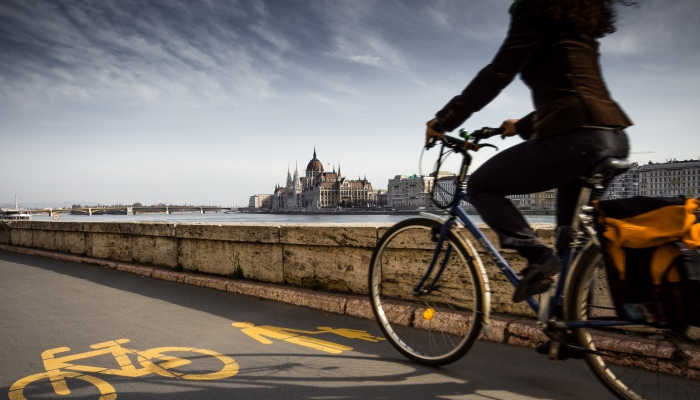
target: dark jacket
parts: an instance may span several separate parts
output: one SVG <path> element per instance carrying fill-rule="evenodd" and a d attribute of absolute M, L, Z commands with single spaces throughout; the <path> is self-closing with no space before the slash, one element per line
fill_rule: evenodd
<path fill-rule="evenodd" d="M 627 127 L 632 123 L 619 106 L 612 100 L 601 75 L 599 63 L 599 45 L 596 39 L 555 24 L 542 15 L 537 1 L 519 0 L 511 8 L 511 22 L 508 34 L 491 63 L 482 69 L 461 94 L 455 97 L 436 114 L 439 129 L 450 131 L 462 124 L 473 112 L 478 111 L 491 101 L 520 73 L 522 79 L 531 90 L 535 111 L 520 120 L 516 126 L 517 132 L 526 139 L 532 137 L 545 137 L 567 132 L 583 126 Z"/>

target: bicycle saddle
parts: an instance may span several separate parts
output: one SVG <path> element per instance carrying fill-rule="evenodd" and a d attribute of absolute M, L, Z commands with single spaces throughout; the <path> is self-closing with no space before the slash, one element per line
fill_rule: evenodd
<path fill-rule="evenodd" d="M 594 184 L 595 181 L 602 182 L 610 180 L 616 176 L 625 172 L 632 167 L 632 163 L 625 159 L 611 157 L 607 157 L 600 161 L 592 167 L 589 173 L 584 177 L 584 181 L 589 184 Z"/>

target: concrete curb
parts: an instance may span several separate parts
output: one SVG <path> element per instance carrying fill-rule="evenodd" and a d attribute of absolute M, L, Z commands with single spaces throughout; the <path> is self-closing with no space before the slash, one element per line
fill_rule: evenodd
<path fill-rule="evenodd" d="M 176 271 L 166 268 L 131 264 L 90 257 L 73 255 L 43 250 L 0 244 L 0 250 L 22 254 L 49 258 L 64 261 L 95 265 L 152 278 L 256 297 L 333 313 L 368 319 L 374 319 L 372 308 L 366 296 L 323 292 L 275 284 L 233 279 L 181 271 Z M 548 339 L 536 325 L 535 321 L 506 315 L 492 315 L 490 325 L 482 331 L 480 339 L 495 342 L 530 347 L 534 347 Z"/>

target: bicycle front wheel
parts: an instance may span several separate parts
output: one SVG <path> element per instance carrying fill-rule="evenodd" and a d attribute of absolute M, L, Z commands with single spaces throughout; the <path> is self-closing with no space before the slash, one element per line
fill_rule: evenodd
<path fill-rule="evenodd" d="M 457 360 L 468 351 L 481 330 L 483 317 L 482 285 L 478 275 L 477 256 L 470 244 L 457 237 L 454 231 L 449 231 L 440 249 L 437 249 L 441 226 L 439 222 L 426 218 L 412 218 L 396 224 L 383 235 L 373 253 L 369 271 L 369 288 L 372 307 L 376 318 L 387 340 L 400 352 L 410 359 L 426 365 L 443 365 Z M 416 288 L 427 273 L 427 278 L 422 286 L 427 291 L 415 293 Z M 428 273 L 429 268 L 435 256 L 434 268 Z"/>
<path fill-rule="evenodd" d="M 587 327 L 574 330 L 579 343 L 586 351 L 586 361 L 593 372 L 606 387 L 619 398 L 629 400 L 700 399 L 700 342 L 691 338 L 666 329 L 660 329 L 644 325 L 628 325 L 613 327 Z M 572 268 L 571 284 L 566 299 L 565 309 L 569 320 L 625 320 L 616 311 L 602 254 L 598 248 L 590 247 Z"/>

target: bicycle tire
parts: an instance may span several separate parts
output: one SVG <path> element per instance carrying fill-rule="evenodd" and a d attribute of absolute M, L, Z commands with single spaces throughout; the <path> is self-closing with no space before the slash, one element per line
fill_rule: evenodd
<path fill-rule="evenodd" d="M 630 400 L 697 399 L 700 394 L 700 341 L 680 337 L 669 330 L 642 325 L 634 325 L 623 327 L 596 328 L 592 327 L 573 329 L 579 344 L 586 352 L 584 357 L 591 370 L 601 383 L 620 399 Z M 576 321 L 592 319 L 615 319 L 624 320 L 615 309 L 607 279 L 606 270 L 602 254 L 597 246 L 589 246 L 571 267 L 570 283 L 564 298 L 565 317 L 569 320 Z M 680 356 L 688 356 L 688 360 L 682 361 Z"/>
<path fill-rule="evenodd" d="M 439 232 L 441 223 L 428 218 L 413 218 L 402 221 L 390 228 L 379 241 L 373 252 L 370 264 L 368 285 L 373 312 L 385 337 L 401 354 L 418 363 L 434 366 L 447 364 L 461 358 L 469 349 L 481 331 L 484 315 L 483 311 L 484 303 L 482 296 L 485 290 L 478 274 L 478 256 L 472 245 L 461 238 L 452 230 L 448 232 L 440 259 L 447 254 L 447 249 L 451 248 L 448 261 L 439 281 L 439 287 L 428 295 L 415 296 L 413 289 L 427 269 L 436 247 L 434 232 Z M 436 265 L 430 277 L 436 276 L 440 265 Z"/>

